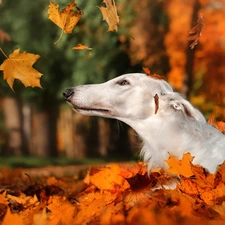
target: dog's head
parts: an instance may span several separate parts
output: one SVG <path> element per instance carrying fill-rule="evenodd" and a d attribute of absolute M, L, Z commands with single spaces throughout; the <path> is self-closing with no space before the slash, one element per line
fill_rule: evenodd
<path fill-rule="evenodd" d="M 166 92 L 171 92 L 173 91 L 171 87 L 167 82 L 149 77 L 147 75 L 135 73 L 136 74 L 126 74 L 113 79 L 101 84 L 83 85 L 71 88 L 65 90 L 63 94 L 67 102 L 78 112 L 86 115 L 97 116 L 101 116 L 120 119 L 127 118 L 142 119 L 146 118 L 155 113 L 155 100 L 154 96 L 158 95 L 159 96 L 163 95 Z"/>
<path fill-rule="evenodd" d="M 130 124 L 130 121 L 134 120 L 135 121 L 150 118 L 148 117 L 154 116 L 159 117 L 170 112 L 172 117 L 181 114 L 189 118 L 194 118 L 198 120 L 203 120 L 203 116 L 188 102 L 182 98 L 179 94 L 174 93 L 170 85 L 166 81 L 153 78 L 144 74 L 134 73 L 132 74 L 126 74 L 113 79 L 101 84 L 83 85 L 71 88 L 65 90 L 63 94 L 67 102 L 79 113 L 92 116 L 99 116 L 111 118 L 115 118 Z"/>

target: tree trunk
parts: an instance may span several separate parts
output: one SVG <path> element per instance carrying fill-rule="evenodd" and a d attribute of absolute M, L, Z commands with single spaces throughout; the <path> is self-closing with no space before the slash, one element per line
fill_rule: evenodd
<path fill-rule="evenodd" d="M 18 101 L 14 98 L 8 97 L 4 97 L 2 103 L 3 113 L 5 120 L 5 125 L 7 132 L 6 142 L 5 151 L 5 155 L 9 156 L 13 156 L 13 155 L 17 156 L 21 156 L 24 152 L 26 148 L 23 139 L 22 118 L 22 114 L 20 109 Z"/>
<path fill-rule="evenodd" d="M 23 126 L 24 140 L 27 147 L 29 154 L 32 147 L 32 143 L 31 140 L 32 140 L 31 121 L 32 117 L 31 112 L 32 114 L 31 110 L 31 106 L 28 104 L 24 104 L 22 108 L 23 118 Z"/>
<path fill-rule="evenodd" d="M 42 111 L 43 112 L 37 112 L 33 113 L 32 120 L 32 144 L 31 151 L 32 155 L 42 157 L 47 157 L 49 154 L 49 124 L 48 117 L 47 113 Z"/>
<path fill-rule="evenodd" d="M 37 112 L 33 112 L 32 115 L 32 147 L 31 151 L 33 155 L 41 157 L 50 157 L 48 156 L 54 157 L 58 155 L 57 145 L 56 130 L 57 116 L 58 112 L 56 103 L 52 105 L 44 106 L 43 110 L 41 110 Z"/>
<path fill-rule="evenodd" d="M 106 157 L 108 154 L 109 143 L 110 137 L 110 126 L 109 121 L 104 120 L 106 119 L 100 118 L 98 120 L 99 134 L 98 139 L 99 137 L 99 155 L 102 157 Z"/>
<path fill-rule="evenodd" d="M 86 157 L 87 145 L 86 140 L 89 123 L 89 118 L 73 112 L 71 109 L 67 110 L 61 109 L 60 114 L 57 125 L 57 143 L 60 154 L 70 158 L 82 159 Z"/>
<path fill-rule="evenodd" d="M 185 68 L 185 72 L 184 83 L 182 88 L 181 93 L 188 98 L 190 97 L 190 94 L 192 90 L 194 75 L 194 61 L 196 48 L 197 46 L 194 47 L 194 49 L 191 49 L 188 44 L 188 46 L 186 52 L 186 56 L 187 58 Z M 198 17 L 198 13 L 199 11 L 201 6 L 199 2 L 199 0 L 195 0 L 193 7 L 193 10 L 191 23 L 191 27 L 195 26 Z"/>
<path fill-rule="evenodd" d="M 111 120 L 110 123 L 110 128 L 111 134 L 110 132 L 109 149 L 109 156 L 116 159 L 125 160 L 129 160 L 132 156 L 131 148 L 130 143 L 131 145 L 128 134 L 129 126 L 123 123 L 121 125 L 122 127 L 119 131 L 119 127 L 120 128 L 118 123 L 122 123 L 119 121 Z"/>

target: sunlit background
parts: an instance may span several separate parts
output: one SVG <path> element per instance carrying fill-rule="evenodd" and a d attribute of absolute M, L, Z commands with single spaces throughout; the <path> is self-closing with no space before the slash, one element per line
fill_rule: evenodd
<path fill-rule="evenodd" d="M 76 0 L 78 6 L 84 14 L 71 35 L 64 34 L 58 43 L 54 44 L 61 34 L 61 30 L 49 20 L 47 13 L 49 1 L 45 0 L 33 1 L 28 0 L 16 1 L 2 0 L 0 7 L 0 46 L 8 56 L 15 49 L 41 55 L 40 59 L 35 63 L 34 67 L 43 74 L 41 81 L 42 88 L 25 88 L 19 80 L 14 83 L 14 93 L 3 78 L 3 74 L 0 70 L 0 164 L 8 163 L 14 166 L 36 166 L 46 164 L 90 163 L 103 160 L 129 160 L 136 159 L 141 145 L 137 136 L 134 131 L 124 124 L 118 121 L 100 118 L 91 118 L 76 114 L 64 101 L 62 93 L 65 88 L 81 84 L 102 82 L 125 73 L 134 72 L 143 72 L 142 67 L 148 67 L 152 73 L 157 73 L 165 77 L 175 90 L 180 92 L 185 96 L 208 117 L 212 112 L 217 120 L 225 120 L 225 1 L 219 0 L 116 0 L 117 9 L 120 17 L 118 32 L 107 32 L 107 23 L 103 21 L 101 13 L 97 6 L 103 5 L 101 0 Z M 197 45 L 194 49 L 190 48 L 188 38 L 191 27 L 195 26 L 200 11 L 204 19 L 205 27 Z M 86 45 L 93 50 L 74 51 L 72 47 L 81 43 Z M 54 0 L 62 7 L 71 2 L 64 0 Z M 5 60 L 5 56 L 0 53 L 0 64 Z"/>

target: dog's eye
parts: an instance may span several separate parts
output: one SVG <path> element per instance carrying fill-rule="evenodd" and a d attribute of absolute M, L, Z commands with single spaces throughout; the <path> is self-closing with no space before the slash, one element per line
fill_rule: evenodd
<path fill-rule="evenodd" d="M 122 86 L 131 84 L 126 80 L 121 80 L 123 81 L 119 81 L 116 83 Z"/>

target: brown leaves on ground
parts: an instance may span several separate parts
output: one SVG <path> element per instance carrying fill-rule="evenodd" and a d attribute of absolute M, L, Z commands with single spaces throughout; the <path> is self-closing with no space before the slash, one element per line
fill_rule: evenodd
<path fill-rule="evenodd" d="M 36 87 L 41 87 L 40 82 L 40 77 L 43 75 L 32 67 L 35 62 L 39 59 L 40 55 L 34 54 L 24 52 L 20 53 L 20 49 L 17 49 L 11 54 L 7 57 L 2 50 L 3 49 L 0 49 L 7 59 L 0 65 L 0 70 L 2 70 L 4 75 L 4 78 L 7 82 L 12 90 L 13 90 L 13 88 L 14 80 L 17 79 L 21 81 L 27 88 L 27 86 Z"/>
<path fill-rule="evenodd" d="M 203 225 L 220 225 L 225 224 L 225 162 L 220 166 L 215 174 L 211 174 L 203 168 L 192 164 L 192 158 L 188 152 L 180 161 L 171 155 L 167 161 L 170 168 L 166 171 L 159 170 L 155 170 L 148 174 L 145 164 L 141 163 L 111 164 L 99 167 L 94 167 L 89 170 L 85 177 L 78 179 L 77 173 L 72 177 L 62 177 L 58 178 L 53 176 L 47 177 L 42 176 L 33 178 L 24 174 L 21 169 L 10 170 L 4 167 L 0 170 L 0 221 L 2 225 L 14 224 L 25 225 L 35 224 L 52 225 L 79 225 L 83 224 L 104 225 L 116 225 L 120 224 L 135 225 L 184 225 L 194 224 Z M 165 189 L 165 187 L 174 187 L 174 189 Z"/>
<path fill-rule="evenodd" d="M 48 18 L 59 27 L 62 29 L 62 32 L 59 38 L 55 43 L 56 43 L 60 40 L 63 33 L 69 34 L 70 33 L 71 33 L 83 14 L 81 10 L 77 7 L 77 4 L 73 1 L 63 9 L 60 12 L 59 7 L 59 5 L 52 2 L 50 2 L 48 12 L 47 10 L 48 16 Z M 75 10 L 76 8 L 76 12 Z"/>
<path fill-rule="evenodd" d="M 71 178 L 41 177 L 38 179 L 39 183 L 33 183 L 32 178 L 23 175 L 22 170 L 17 170 L 11 171 L 4 167 L 0 172 L 1 189 L 0 200 L 0 219 L 3 225 L 10 224 L 19 224 L 24 225 L 28 224 L 63 225 L 95 224 L 104 225 L 126 224 L 129 225 L 145 225 L 149 224 L 158 225 L 163 224 L 171 225 L 196 223 L 194 224 L 214 225 L 225 224 L 225 163 L 220 167 L 215 175 L 210 174 L 201 167 L 195 166 L 191 163 L 192 157 L 187 153 L 181 160 L 175 159 L 172 155 L 167 162 L 170 167 L 169 171 L 180 176 L 176 177 L 160 170 L 155 170 L 148 176 L 146 166 L 142 163 L 133 164 L 129 163 L 120 165 L 118 164 L 110 164 L 103 167 L 91 168 L 84 179 L 79 180 L 76 175 Z M 177 186 L 173 191 L 163 188 L 175 182 L 177 182 Z"/>
<path fill-rule="evenodd" d="M 197 24 L 192 28 L 191 29 L 189 33 L 190 33 L 190 36 L 188 38 L 189 41 L 194 41 L 190 44 L 190 48 L 193 49 L 198 43 L 198 41 L 200 37 L 201 36 L 205 25 L 204 24 L 203 15 L 201 12 L 198 17 Z"/>
<path fill-rule="evenodd" d="M 117 13 L 117 9 L 114 0 L 103 0 L 104 4 L 105 2 L 106 7 L 102 6 L 98 7 L 101 11 L 103 18 L 107 23 L 108 25 L 108 31 L 118 31 L 119 17 Z"/>

